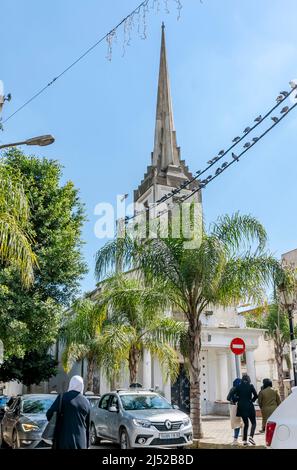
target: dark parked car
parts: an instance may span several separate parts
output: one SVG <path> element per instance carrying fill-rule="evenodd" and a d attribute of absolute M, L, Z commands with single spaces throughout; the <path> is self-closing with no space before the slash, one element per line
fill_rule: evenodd
<path fill-rule="evenodd" d="M 46 412 L 50 407 L 56 398 L 56 394 L 26 394 L 28 395 L 19 396 L 15 398 L 10 406 L 6 410 L 2 422 L 2 437 L 3 441 L 2 445 L 11 447 L 12 448 L 25 448 L 46 447 L 50 444 L 45 443 L 41 437 L 42 433 L 45 428 L 47 423 Z"/>

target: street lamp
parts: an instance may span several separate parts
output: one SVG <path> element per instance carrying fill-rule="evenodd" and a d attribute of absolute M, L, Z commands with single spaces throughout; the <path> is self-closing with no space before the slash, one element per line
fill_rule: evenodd
<path fill-rule="evenodd" d="M 55 140 L 53 136 L 51 135 L 42 135 L 44 136 L 33 137 L 35 138 L 28 139 L 24 141 L 17 142 L 8 144 L 0 145 L 0 149 L 18 146 L 19 145 L 27 145 L 34 146 L 32 145 L 44 146 L 51 145 Z"/>
<path fill-rule="evenodd" d="M 294 386 L 297 386 L 297 364 L 296 345 L 296 341 L 294 337 L 294 331 L 293 312 L 295 303 L 294 292 L 286 290 L 283 285 L 279 290 L 281 302 L 284 307 L 288 313 L 289 323 L 290 337 L 292 357 L 292 361 L 294 380 Z"/>

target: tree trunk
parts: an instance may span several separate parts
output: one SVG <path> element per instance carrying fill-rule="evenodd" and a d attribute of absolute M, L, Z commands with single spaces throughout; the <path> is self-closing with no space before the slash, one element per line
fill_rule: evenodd
<path fill-rule="evenodd" d="M 140 351 L 134 346 L 132 346 L 129 352 L 129 366 L 130 380 L 130 384 L 138 382 L 137 381 L 137 377 L 139 362 L 140 355 Z"/>
<path fill-rule="evenodd" d="M 200 375 L 201 367 L 200 362 L 201 340 L 201 323 L 196 312 L 193 312 L 189 320 L 188 334 L 189 342 L 189 364 L 190 386 L 190 415 L 193 427 L 193 439 L 199 439 L 203 437 L 201 422 L 201 406 Z"/>
<path fill-rule="evenodd" d="M 281 343 L 275 339 L 274 343 L 275 361 L 276 359 L 277 368 L 278 380 L 278 384 L 281 401 L 283 401 L 285 398 L 284 378 L 283 361 L 283 351 Z"/>
<path fill-rule="evenodd" d="M 95 365 L 95 360 L 91 357 L 88 358 L 87 377 L 87 381 L 86 379 L 87 385 L 87 391 L 93 391 L 93 384 Z"/>

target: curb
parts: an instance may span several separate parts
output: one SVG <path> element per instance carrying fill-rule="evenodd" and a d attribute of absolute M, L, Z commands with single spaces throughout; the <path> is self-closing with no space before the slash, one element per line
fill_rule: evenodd
<path fill-rule="evenodd" d="M 237 446 L 233 446 L 230 444 L 225 443 L 221 443 L 209 442 L 201 440 L 196 440 L 198 441 L 195 441 L 189 446 L 186 448 L 193 449 L 231 449 L 235 450 L 244 449 L 267 449 L 266 446 L 262 445 L 250 446 L 246 446 L 246 447 L 241 445 Z"/>

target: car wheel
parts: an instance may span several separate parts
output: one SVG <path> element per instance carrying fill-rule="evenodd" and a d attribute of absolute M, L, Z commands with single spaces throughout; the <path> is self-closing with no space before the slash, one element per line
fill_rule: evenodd
<path fill-rule="evenodd" d="M 91 426 L 90 435 L 90 441 L 91 445 L 99 445 L 101 440 L 101 439 L 97 437 L 96 429 L 94 424 L 92 422 Z"/>
<path fill-rule="evenodd" d="M 120 432 L 120 448 L 123 449 L 129 449 L 131 448 L 130 445 L 129 437 L 127 431 L 124 429 L 123 428 Z"/>
<path fill-rule="evenodd" d="M 20 448 L 20 445 L 18 435 L 16 430 L 14 430 L 12 438 L 12 449 L 16 449 Z"/>

